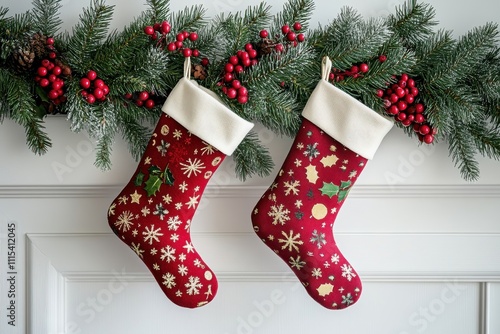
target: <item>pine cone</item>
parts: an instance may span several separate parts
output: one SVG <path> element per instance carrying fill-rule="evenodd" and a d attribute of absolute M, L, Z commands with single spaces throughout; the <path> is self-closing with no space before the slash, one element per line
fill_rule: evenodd
<path fill-rule="evenodd" d="M 30 41 L 30 46 L 31 48 L 34 52 L 36 57 L 40 59 L 44 58 L 46 54 L 47 50 L 46 47 L 46 43 L 47 37 L 40 33 L 35 33 L 32 37 Z"/>
<path fill-rule="evenodd" d="M 207 74 L 205 68 L 201 65 L 193 65 L 192 68 L 192 74 L 195 79 L 203 80 L 206 78 Z"/>
<path fill-rule="evenodd" d="M 18 70 L 22 71 L 26 71 L 30 69 L 35 59 L 35 53 L 29 48 L 19 48 L 13 53 L 14 65 Z"/>
<path fill-rule="evenodd" d="M 258 51 L 258 55 L 260 56 L 269 54 L 273 51 L 274 47 L 274 46 L 273 42 L 269 39 L 265 38 L 267 39 L 264 39 L 256 45 L 256 50 Z"/>

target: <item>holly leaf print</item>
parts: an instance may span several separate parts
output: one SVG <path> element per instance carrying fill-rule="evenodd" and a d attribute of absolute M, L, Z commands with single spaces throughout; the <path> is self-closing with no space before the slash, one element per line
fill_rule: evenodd
<path fill-rule="evenodd" d="M 134 184 L 137 186 L 141 186 L 143 182 L 144 178 L 144 173 L 140 172 L 136 175 L 135 181 L 134 179 Z"/>
<path fill-rule="evenodd" d="M 173 175 L 171 171 L 167 166 L 163 174 L 163 182 L 168 185 L 173 185 L 175 180 Z"/>
<path fill-rule="evenodd" d="M 330 183 L 323 182 L 323 184 L 322 188 L 318 189 L 321 191 L 322 195 L 325 195 L 331 198 L 339 193 L 340 188 L 336 185 L 330 182 Z"/>
<path fill-rule="evenodd" d="M 347 196 L 349 192 L 350 188 L 352 184 L 350 180 L 348 181 L 341 181 L 340 190 L 338 196 L 338 202 L 340 202 L 344 200 Z"/>
<path fill-rule="evenodd" d="M 148 172 L 149 170 L 150 175 L 156 175 L 156 176 L 160 175 L 162 171 L 161 170 L 158 166 L 154 165 L 153 164 L 150 168 L 149 166 Z"/>
<path fill-rule="evenodd" d="M 163 183 L 159 176 L 155 175 L 150 175 L 149 179 L 146 181 L 144 189 L 146 190 L 147 194 L 148 197 L 153 196 L 155 195 L 158 190 L 159 190 L 162 183 Z"/>

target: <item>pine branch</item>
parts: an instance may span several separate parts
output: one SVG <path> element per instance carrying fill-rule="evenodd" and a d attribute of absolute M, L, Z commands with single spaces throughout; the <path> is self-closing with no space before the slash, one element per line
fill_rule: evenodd
<path fill-rule="evenodd" d="M 479 175 L 479 166 L 475 158 L 474 154 L 476 151 L 474 143 L 470 135 L 468 127 L 458 121 L 454 120 L 453 125 L 448 138 L 449 144 L 448 146 L 450 154 L 455 165 L 459 170 L 463 178 L 468 181 L 474 181 L 478 179 Z"/>
<path fill-rule="evenodd" d="M 425 40 L 431 36 L 433 32 L 433 27 L 438 23 L 434 20 L 435 16 L 435 9 L 429 4 L 421 3 L 417 3 L 417 0 L 408 0 L 406 3 L 396 8 L 395 13 L 390 15 L 387 19 L 387 24 L 393 33 L 399 36 L 405 46 L 411 48 L 420 41 Z"/>
<path fill-rule="evenodd" d="M 152 131 L 147 127 L 140 124 L 138 120 L 141 119 L 142 109 L 133 105 L 129 105 L 125 106 L 120 102 L 115 103 L 115 109 L 117 113 L 117 120 L 118 128 L 121 130 L 123 139 L 128 142 L 128 147 L 130 152 L 134 159 L 139 160 L 145 150 L 145 149 L 152 134 Z"/>
<path fill-rule="evenodd" d="M 33 7 L 34 24 L 35 22 L 34 29 L 35 31 L 42 32 L 46 36 L 54 36 L 62 23 L 62 21 L 59 17 L 59 10 L 61 7 L 61 0 L 33 0 L 32 4 L 34 8 Z"/>
<path fill-rule="evenodd" d="M 238 177 L 243 181 L 255 174 L 261 177 L 269 176 L 274 166 L 272 159 L 270 156 L 268 151 L 260 142 L 257 135 L 252 130 L 246 137 L 238 147 L 233 154 L 233 158 L 236 164 L 235 170 Z"/>
<path fill-rule="evenodd" d="M 147 14 L 150 18 L 150 24 L 159 23 L 167 20 L 167 19 L 170 14 L 170 1 L 168 0 L 146 0 L 147 5 L 150 7 Z"/>
<path fill-rule="evenodd" d="M 474 143 L 478 150 L 480 154 L 487 157 L 491 159 L 500 160 L 500 129 L 491 127 L 484 121 L 482 122 L 477 122 L 469 127 L 469 131 L 473 139 Z"/>
<path fill-rule="evenodd" d="M 117 113 L 112 102 L 106 101 L 96 106 L 89 118 L 87 130 L 91 138 L 97 138 L 96 156 L 95 165 L 102 170 L 109 170 L 111 167 L 111 156 L 113 139 L 118 129 L 118 124 Z"/>
<path fill-rule="evenodd" d="M 315 8 L 314 1 L 310 0 L 288 0 L 284 5 L 282 11 L 276 14 L 274 20 L 273 24 L 270 30 L 271 36 L 277 35 L 281 35 L 281 27 L 286 24 L 288 25 L 292 25 L 296 22 L 300 22 L 302 26 L 303 31 L 307 30 L 309 25 L 309 21 Z"/>
<path fill-rule="evenodd" d="M 197 31 L 203 28 L 207 23 L 205 16 L 206 9 L 200 5 L 196 5 L 191 7 L 187 7 L 183 10 L 176 13 L 171 13 L 169 22 L 171 23 L 172 28 L 178 31 Z"/>
<path fill-rule="evenodd" d="M 94 57 L 100 46 L 107 36 L 108 28 L 112 20 L 113 6 L 106 6 L 103 0 L 94 0 L 89 8 L 84 9 L 84 13 L 80 15 L 80 21 L 73 29 L 73 34 L 67 42 L 67 48 L 66 59 L 71 67 L 75 70 L 81 73 L 85 73 L 95 65 L 95 61 Z"/>

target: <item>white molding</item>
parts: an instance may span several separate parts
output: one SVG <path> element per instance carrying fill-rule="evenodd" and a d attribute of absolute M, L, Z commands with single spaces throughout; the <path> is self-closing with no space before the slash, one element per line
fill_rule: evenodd
<path fill-rule="evenodd" d="M 384 185 L 356 185 L 350 192 L 349 197 L 354 198 L 500 198 L 500 185 L 400 185 L 396 186 Z M 105 198 L 117 195 L 124 185 L 87 186 L 67 185 L 14 185 L 10 186 L 2 185 L 0 188 L 0 198 Z M 209 184 L 205 190 L 204 197 L 211 198 L 258 198 L 266 191 L 267 187 L 263 186 L 254 186 L 234 185 L 222 186 Z"/>

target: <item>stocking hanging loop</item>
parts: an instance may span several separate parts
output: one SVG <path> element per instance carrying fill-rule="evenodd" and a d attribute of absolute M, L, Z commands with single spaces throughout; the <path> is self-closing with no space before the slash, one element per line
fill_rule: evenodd
<path fill-rule="evenodd" d="M 184 77 L 190 80 L 191 72 L 191 66 L 190 57 L 186 57 L 185 59 L 184 66 Z"/>
<path fill-rule="evenodd" d="M 328 56 L 324 56 L 322 60 L 322 79 L 328 81 L 329 76 L 331 71 L 332 63 Z"/>

